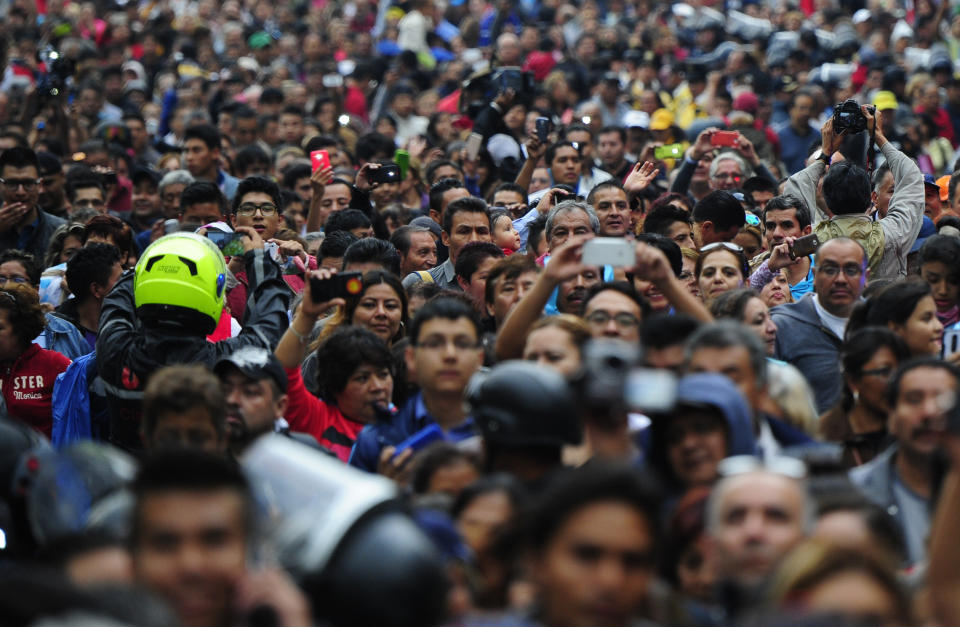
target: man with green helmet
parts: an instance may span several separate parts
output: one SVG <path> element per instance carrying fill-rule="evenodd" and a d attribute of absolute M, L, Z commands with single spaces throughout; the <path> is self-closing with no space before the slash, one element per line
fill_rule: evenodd
<path fill-rule="evenodd" d="M 143 391 L 152 373 L 166 365 L 200 363 L 211 367 L 223 357 L 246 345 L 260 346 L 272 351 L 287 327 L 290 291 L 282 279 L 280 268 L 264 250 L 264 241 L 253 227 L 238 227 L 244 247 L 243 260 L 249 284 L 244 328 L 237 337 L 214 343 L 205 339 L 216 327 L 224 308 L 227 270 L 222 253 L 208 238 L 190 233 L 176 233 L 158 239 L 145 250 L 134 271 L 123 275 L 103 302 L 97 348 L 98 371 L 105 385 L 110 408 L 109 441 L 130 451 L 142 448 L 139 433 Z"/>

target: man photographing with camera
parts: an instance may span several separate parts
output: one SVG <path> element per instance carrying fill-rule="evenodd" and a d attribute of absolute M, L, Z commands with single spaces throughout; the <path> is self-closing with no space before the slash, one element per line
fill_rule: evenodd
<path fill-rule="evenodd" d="M 822 147 L 820 155 L 805 168 L 788 179 L 785 193 L 801 197 L 810 208 L 816 206 L 818 191 L 822 194 L 828 218 L 820 221 L 815 214 L 813 231 L 822 243 L 837 237 L 848 237 L 860 243 L 867 251 L 871 278 L 898 279 L 907 275 L 906 257 L 921 227 L 924 208 L 924 178 L 916 163 L 888 141 L 882 129 L 881 113 L 868 106 L 860 106 L 859 115 L 849 107 L 848 101 L 837 107 L 837 113 L 822 126 Z M 838 151 L 846 135 L 866 131 L 881 152 L 894 178 L 894 190 L 886 216 L 875 222 L 867 214 L 871 204 L 871 184 L 869 174 L 862 166 L 849 161 Z"/>

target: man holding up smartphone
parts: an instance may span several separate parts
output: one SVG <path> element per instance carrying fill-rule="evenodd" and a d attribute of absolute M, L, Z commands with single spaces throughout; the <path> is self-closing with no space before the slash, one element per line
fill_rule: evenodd
<path fill-rule="evenodd" d="M 714 127 L 710 127 L 701 132 L 694 143 L 687 151 L 671 187 L 671 192 L 690 194 L 695 200 L 699 200 L 714 190 L 737 188 L 751 173 L 744 170 L 744 163 L 752 169 L 754 175 L 764 177 L 776 184 L 777 180 L 760 160 L 751 141 L 740 133 L 733 143 L 723 133 L 729 133 Z M 713 161 L 728 153 L 731 162 L 720 168 L 719 163 L 714 166 Z M 717 149 L 725 147 L 728 152 L 717 155 Z"/>
<path fill-rule="evenodd" d="M 786 268 L 787 277 L 794 300 L 799 300 L 805 294 L 813 290 L 813 255 L 799 254 L 791 248 L 796 240 L 811 235 L 811 211 L 800 198 L 790 195 L 783 195 L 771 199 L 765 206 L 762 218 L 766 251 L 751 259 L 751 286 L 760 291 L 781 269 Z"/>

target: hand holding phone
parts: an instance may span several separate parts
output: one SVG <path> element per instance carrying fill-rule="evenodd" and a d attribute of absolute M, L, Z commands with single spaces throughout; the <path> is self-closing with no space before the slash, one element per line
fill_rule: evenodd
<path fill-rule="evenodd" d="M 227 257 L 240 256 L 244 254 L 243 235 L 237 232 L 225 232 L 211 228 L 206 230 L 206 235 L 223 253 Z"/>
<path fill-rule="evenodd" d="M 789 247 L 790 255 L 791 259 L 796 259 L 814 254 L 818 250 L 820 243 L 818 236 L 814 233 L 795 239 Z"/>
<path fill-rule="evenodd" d="M 345 272 L 325 279 L 314 276 L 310 276 L 310 286 L 311 298 L 314 304 L 322 304 L 337 298 L 345 298 L 358 295 L 363 292 L 363 276 L 361 272 Z"/>
<path fill-rule="evenodd" d="M 539 117 L 535 119 L 535 124 L 537 139 L 542 143 L 546 143 L 548 140 L 548 136 L 552 125 L 550 119 L 546 117 Z"/>
<path fill-rule="evenodd" d="M 371 183 L 399 183 L 401 179 L 399 166 L 395 164 L 389 164 L 387 165 L 382 165 L 375 169 L 371 169 L 368 174 L 368 177 Z"/>
<path fill-rule="evenodd" d="M 942 350 L 944 359 L 948 359 L 960 351 L 960 329 L 954 328 L 957 325 L 954 325 L 944 331 L 942 342 L 943 346 Z"/>

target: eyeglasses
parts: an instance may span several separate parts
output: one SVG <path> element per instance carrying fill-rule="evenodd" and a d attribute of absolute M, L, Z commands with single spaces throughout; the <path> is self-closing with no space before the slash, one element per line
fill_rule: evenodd
<path fill-rule="evenodd" d="M 736 183 L 740 183 L 742 176 L 738 174 L 724 173 L 720 173 L 712 176 L 713 179 L 718 180 L 731 180 Z"/>
<path fill-rule="evenodd" d="M 729 242 L 715 242 L 705 246 L 700 249 L 701 254 L 720 248 L 739 254 L 744 252 L 742 247 L 736 244 Z"/>
<path fill-rule="evenodd" d="M 586 317 L 586 321 L 591 324 L 598 326 L 606 326 L 612 319 L 618 328 L 625 329 L 637 328 L 640 324 L 640 320 L 631 314 L 627 313 L 620 313 L 613 315 L 606 311 L 599 310 L 593 312 Z"/>
<path fill-rule="evenodd" d="M 681 281 L 688 281 L 694 278 L 694 276 L 693 272 L 686 270 L 688 271 L 682 271 L 678 277 Z"/>
<path fill-rule="evenodd" d="M 855 264 L 849 264 L 842 267 L 835 265 L 825 265 L 816 269 L 817 272 L 831 278 L 837 277 L 841 272 L 847 277 L 853 279 L 858 277 L 863 274 L 864 268 Z"/>
<path fill-rule="evenodd" d="M 41 183 L 41 179 L 10 179 L 0 178 L 0 182 L 7 191 L 16 191 L 18 187 L 23 187 L 24 191 L 30 192 L 36 189 L 37 185 Z"/>
<path fill-rule="evenodd" d="M 16 284 L 26 284 L 30 281 L 28 279 L 20 276 L 12 276 L 0 275 L 0 285 L 4 284 L 8 282 L 12 282 Z"/>
<path fill-rule="evenodd" d="M 775 456 L 765 459 L 750 455 L 738 455 L 726 458 L 720 461 L 717 467 L 718 474 L 722 477 L 730 477 L 752 472 L 765 471 L 799 480 L 806 478 L 807 474 L 806 464 L 798 459 L 786 456 Z"/>
<path fill-rule="evenodd" d="M 431 336 L 417 343 L 416 346 L 426 350 L 437 351 L 445 349 L 452 343 L 453 347 L 458 351 L 463 351 L 474 350 L 479 347 L 479 343 L 471 338 L 465 337 L 457 337 L 452 339 L 452 341 L 440 336 Z"/>
<path fill-rule="evenodd" d="M 263 203 L 258 205 L 253 203 L 244 203 L 239 206 L 237 210 L 238 215 L 245 216 L 253 216 L 259 210 L 263 216 L 271 216 L 277 214 L 277 207 L 271 203 Z"/>

